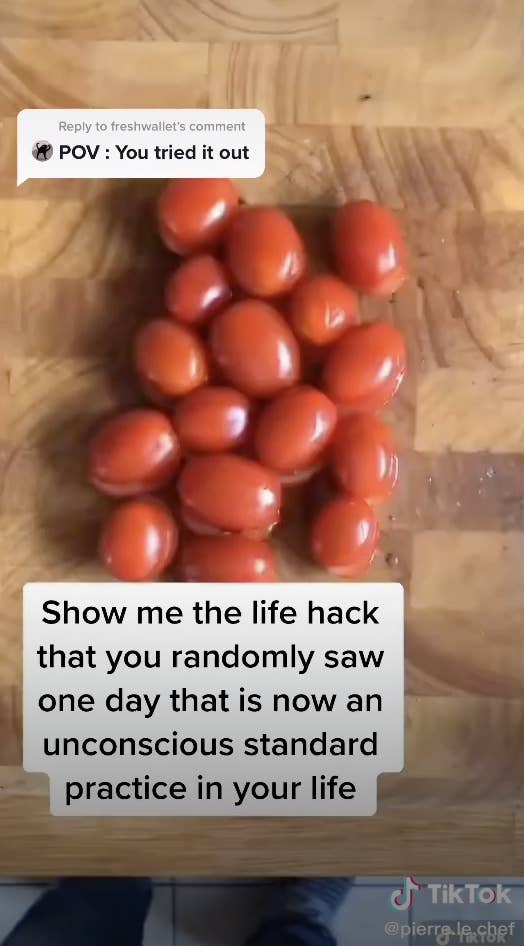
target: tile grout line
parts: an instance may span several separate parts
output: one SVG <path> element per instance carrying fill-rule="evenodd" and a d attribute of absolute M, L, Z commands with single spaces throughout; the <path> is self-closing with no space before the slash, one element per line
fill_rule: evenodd
<path fill-rule="evenodd" d="M 26 880 L 20 879 L 2 880 L 0 877 L 0 887 L 8 888 L 13 887 L 42 887 L 46 888 L 51 886 L 55 883 L 55 879 L 50 880 L 42 879 Z M 171 886 L 172 881 L 162 881 L 154 880 L 152 882 L 154 887 Z M 110 879 L 110 874 L 109 876 L 105 879 Z M 104 879 L 104 877 L 100 877 L 99 879 Z"/>
<path fill-rule="evenodd" d="M 201 881 L 153 880 L 153 886 L 159 888 L 166 887 L 195 888 L 224 889 L 270 887 L 277 882 L 267 878 L 260 878 L 259 880 L 231 882 L 221 881 Z M 0 879 L 0 888 L 23 887 L 47 888 L 53 885 L 53 880 L 36 879 L 31 881 L 14 879 L 9 881 Z M 392 884 L 366 882 L 352 885 L 357 889 L 390 889 Z M 524 888 L 524 882 L 517 882 L 511 877 L 511 888 L 520 889 Z M 487 884 L 497 881 L 498 877 L 481 879 Z"/>
<path fill-rule="evenodd" d="M 276 881 L 265 878 L 260 878 L 260 880 L 232 882 L 210 881 L 175 881 L 177 887 L 184 888 L 194 888 L 225 889 L 267 887 L 274 885 Z M 390 883 L 360 883 L 352 885 L 357 889 L 390 889 L 397 881 Z M 518 883 L 513 882 L 511 885 L 513 889 L 520 889 L 524 888 L 524 882 Z M 484 882 L 488 884 L 497 880 L 499 878 L 490 878 L 486 880 L 483 877 Z M 158 886 L 163 886 L 170 885 L 170 881 L 158 883 Z M 443 881 L 447 881 L 447 878 L 442 878 Z"/>

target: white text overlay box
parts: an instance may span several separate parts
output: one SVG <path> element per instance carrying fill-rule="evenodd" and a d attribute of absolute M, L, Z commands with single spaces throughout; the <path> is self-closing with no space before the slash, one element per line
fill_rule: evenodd
<path fill-rule="evenodd" d="M 320 583 L 316 584 L 204 584 L 38 583 L 24 587 L 24 769 L 50 774 L 52 813 L 59 815 L 198 815 L 281 816 L 372 815 L 377 809 L 377 775 L 401 771 L 404 761 L 404 693 L 403 588 L 397 584 Z"/>
<path fill-rule="evenodd" d="M 83 179 L 88 178 L 257 178 L 263 174 L 265 167 L 265 116 L 259 109 L 29 109 L 19 112 L 17 122 L 17 185 L 31 178 Z"/>

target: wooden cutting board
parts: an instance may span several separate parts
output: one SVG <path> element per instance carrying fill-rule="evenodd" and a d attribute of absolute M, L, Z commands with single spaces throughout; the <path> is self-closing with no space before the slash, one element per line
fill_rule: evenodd
<path fill-rule="evenodd" d="M 456 872 L 522 873 L 524 746 L 524 72 L 522 65 L 524 10 L 520 1 L 365 0 L 199 0 L 27 0 L 23 5 L 0 0 L 0 266 L 1 450 L 0 871 L 4 873 L 123 873 Z M 171 262 L 153 233 L 152 206 L 161 182 L 30 182 L 15 188 L 16 113 L 24 107 L 201 106 L 262 107 L 268 120 L 267 169 L 263 179 L 240 183 L 245 199 L 289 205 L 317 256 L 324 252 L 331 209 L 347 197 L 372 197 L 398 210 L 409 236 L 413 276 L 393 302 L 363 302 L 364 317 L 391 319 L 406 333 L 410 374 L 389 416 L 403 455 L 398 494 L 383 514 L 384 542 L 369 578 L 401 580 L 406 588 L 407 765 L 404 774 L 382 778 L 380 814 L 371 819 L 279 820 L 50 819 L 45 778 L 25 775 L 21 767 L 21 587 L 28 580 L 101 580 L 93 546 L 104 505 L 82 482 L 87 433 L 106 410 L 135 402 L 127 355 L 134 325 L 159 311 L 163 278 Z M 303 525 L 298 515 L 280 538 L 282 580 L 324 579 L 302 556 Z"/>

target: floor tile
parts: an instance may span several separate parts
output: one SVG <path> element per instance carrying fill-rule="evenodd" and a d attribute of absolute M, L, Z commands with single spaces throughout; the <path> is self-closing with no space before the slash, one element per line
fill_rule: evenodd
<path fill-rule="evenodd" d="M 391 887 L 392 890 L 398 887 L 402 881 L 402 878 L 398 877 L 384 876 L 360 876 L 354 878 L 354 885 L 378 886 Z"/>
<path fill-rule="evenodd" d="M 35 886 L 10 884 L 0 888 L 0 945 L 7 936 L 22 918 L 28 910 L 47 888 L 42 886 Z"/>
<path fill-rule="evenodd" d="M 511 918 L 523 922 L 524 920 L 524 886 L 517 887 L 512 887 L 510 896 L 511 902 L 511 908 L 508 907 L 508 913 L 511 914 Z M 511 887 L 511 882 L 509 879 L 507 885 Z"/>
<path fill-rule="evenodd" d="M 25 878 L 16 877 L 12 878 L 6 877 L 0 877 L 0 889 L 5 886 L 10 886 L 14 885 L 21 886 L 50 886 L 55 882 L 54 878 Z"/>
<path fill-rule="evenodd" d="M 509 895 L 512 903 L 498 903 L 485 904 L 477 902 L 470 902 L 447 904 L 432 902 L 431 891 L 426 889 L 417 893 L 414 900 L 412 916 L 415 927 L 411 946 L 427 946 L 436 942 L 436 929 L 428 930 L 429 925 L 441 926 L 440 935 L 445 943 L 474 942 L 494 943 L 501 942 L 520 944 L 524 943 L 524 890 L 522 886 L 512 886 L 512 878 L 506 878 L 505 887 L 511 888 Z M 478 879 L 462 878 L 454 878 L 457 886 L 467 883 L 482 882 Z M 483 886 L 493 887 L 498 881 L 482 879 Z M 447 935 L 444 940 L 444 930 L 447 926 Z M 463 899 L 470 900 L 467 892 Z M 435 882 L 441 882 L 440 878 Z"/>
<path fill-rule="evenodd" d="M 193 886 L 180 886 L 176 885 L 175 893 L 176 946 L 243 946 L 246 939 L 256 928 L 261 917 L 268 897 L 268 885 L 250 886 L 234 886 L 209 887 L 201 885 Z"/>
<path fill-rule="evenodd" d="M 163 885 L 154 887 L 152 904 L 145 925 L 143 946 L 173 946 L 173 892 L 171 887 Z"/>
<path fill-rule="evenodd" d="M 524 878 L 519 877 L 467 876 L 469 877 L 459 876 L 431 876 L 417 875 L 415 879 L 424 884 L 433 883 L 448 883 L 452 882 L 458 884 L 463 884 L 467 882 L 479 883 L 485 885 L 492 885 L 495 883 L 502 883 L 508 886 L 524 886 Z"/>
<path fill-rule="evenodd" d="M 384 930 L 387 922 L 394 918 L 388 900 L 390 889 L 359 884 L 352 887 L 345 902 L 338 913 L 334 927 L 334 932 L 338 946 L 376 946 L 387 941 Z"/>

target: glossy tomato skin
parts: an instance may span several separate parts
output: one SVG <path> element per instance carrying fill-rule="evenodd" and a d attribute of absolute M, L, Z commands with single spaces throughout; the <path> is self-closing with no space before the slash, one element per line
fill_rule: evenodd
<path fill-rule="evenodd" d="M 297 341 L 286 321 L 274 307 L 263 301 L 254 299 L 246 299 L 235 303 L 218 314 L 211 323 L 209 342 L 213 359 L 226 380 L 248 396 L 259 398 L 270 397 L 297 382 L 300 370 L 300 353 Z"/>
<path fill-rule="evenodd" d="M 258 419 L 254 441 L 256 454 L 261 463 L 273 470 L 284 475 L 314 468 L 318 464 L 330 441 L 337 421 L 337 409 L 327 396 L 317 389 L 308 385 L 299 385 L 283 392 L 263 408 Z"/>
<path fill-rule="evenodd" d="M 339 342 L 329 351 L 323 370 L 323 381 L 325 390 L 334 402 L 359 412 L 377 412 L 383 409 L 395 395 L 404 377 L 406 369 L 406 349 L 403 335 L 392 324 L 377 322 L 350 328 Z"/>
<path fill-rule="evenodd" d="M 173 479 L 179 467 L 181 452 L 178 438 L 170 421 L 162 412 L 152 409 L 136 409 L 121 413 L 105 422 L 95 433 L 90 443 L 88 453 L 88 476 L 90 483 L 103 493 L 114 496 L 129 497 L 164 487 Z"/>
<path fill-rule="evenodd" d="M 280 520 L 281 491 L 279 481 L 275 474 L 251 459 L 227 453 L 192 455 L 183 468 L 178 481 L 178 495 L 185 513 L 202 523 L 227 532 L 247 532 L 269 528 Z"/>
<path fill-rule="evenodd" d="M 245 442 L 250 422 L 251 406 L 249 399 L 239 391 L 225 386 L 204 386 L 188 394 L 176 404 L 173 417 L 175 427 L 183 447 L 192 452 L 220 452 L 235 449 Z"/>
<path fill-rule="evenodd" d="M 159 577 L 171 563 L 176 553 L 178 542 L 178 528 L 171 512 L 165 503 L 156 498 L 147 496 L 122 502 L 110 512 L 102 528 L 99 543 L 99 555 L 102 562 L 111 574 L 120 581 L 151 581 Z"/>
<path fill-rule="evenodd" d="M 376 517 L 372 509 L 364 500 L 345 497 L 337 497 L 329 502 L 322 508 L 313 521 L 311 533 L 311 550 L 314 559 L 332 574 L 343 577 L 352 577 L 362 574 L 371 564 L 378 544 L 379 528 Z"/>
<path fill-rule="evenodd" d="M 238 205 L 239 195 L 231 181 L 226 179 L 185 179 L 171 182 L 161 194 L 157 209 L 157 216 L 160 235 L 167 247 L 174 252 L 183 256 L 200 252 L 214 248 L 220 241 Z"/>
<path fill-rule="evenodd" d="M 337 272 L 357 291 L 371 295 L 388 296 L 400 288 L 407 276 L 407 255 L 403 233 L 395 216 L 384 206 L 368 200 L 346 203 L 336 211 L 333 227 L 333 245 Z"/>
<path fill-rule="evenodd" d="M 270 298 L 289 292 L 306 271 L 306 253 L 302 239 L 289 217 L 280 209 L 267 207 L 247 207 L 240 210 L 230 224 L 225 239 L 225 261 L 237 285 L 250 295 L 263 298 Z"/>
<path fill-rule="evenodd" d="M 238 534 L 211 536 L 188 536 L 183 543 L 181 557 L 181 573 L 184 580 L 190 582 L 272 582 L 277 580 L 276 563 L 275 554 L 267 543 Z"/>
<path fill-rule="evenodd" d="M 331 449 L 331 466 L 335 478 L 340 486 L 350 497 L 363 499 L 372 505 L 389 498 L 398 480 L 398 457 L 388 428 L 373 415 L 355 414 L 342 418 L 336 430 Z"/>
<path fill-rule="evenodd" d="M 134 360 L 135 368 L 144 388 L 167 398 L 181 397 L 208 381 L 208 360 L 206 351 L 198 336 L 185 326 L 177 324 L 166 318 L 148 321 L 138 329 L 134 342 Z"/>
<path fill-rule="evenodd" d="M 331 344 L 341 337 L 350 326 L 358 323 L 358 299 L 354 291 L 345 282 L 330 274 L 318 274 L 302 280 L 289 298 L 289 314 L 292 327 L 299 338 L 304 342 L 313 346 L 323 346 Z"/>
<path fill-rule="evenodd" d="M 165 289 L 165 303 L 168 314 L 178 321 L 191 325 L 200 325 L 229 303 L 232 297 L 232 291 L 227 271 L 221 262 L 208 253 L 186 259 L 168 278 Z"/>

